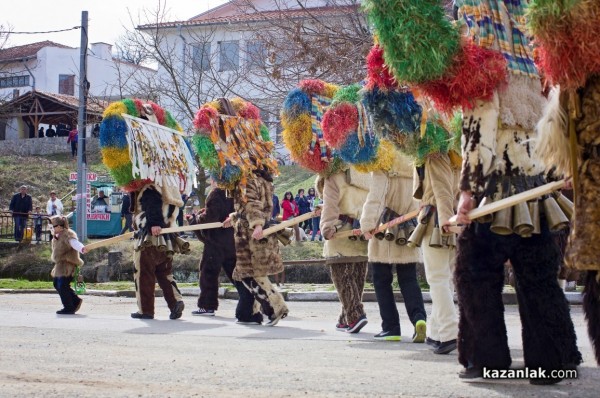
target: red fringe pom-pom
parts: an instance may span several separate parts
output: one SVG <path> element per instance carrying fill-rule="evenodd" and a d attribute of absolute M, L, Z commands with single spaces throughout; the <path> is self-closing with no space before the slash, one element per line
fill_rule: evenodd
<path fill-rule="evenodd" d="M 159 124 L 164 126 L 166 121 L 166 117 L 165 110 L 157 104 L 153 102 L 149 102 L 149 103 L 154 111 L 156 117 Z"/>
<path fill-rule="evenodd" d="M 383 55 L 384 53 L 383 49 L 378 44 L 372 47 L 366 59 L 367 63 L 367 79 L 366 88 L 370 90 L 376 87 L 382 89 L 394 89 L 398 88 L 396 81 L 385 63 Z"/>
<path fill-rule="evenodd" d="M 212 106 L 204 105 L 197 112 L 193 121 L 193 124 L 196 129 L 201 132 L 206 133 L 211 131 L 211 120 L 212 120 L 218 117 L 218 111 L 214 108 Z"/>
<path fill-rule="evenodd" d="M 358 112 L 356 106 L 347 102 L 343 102 L 334 107 L 331 107 L 323 116 L 322 121 L 323 137 L 329 146 L 337 149 L 345 142 L 346 137 L 349 133 L 357 131 L 358 125 Z"/>
<path fill-rule="evenodd" d="M 143 104 L 142 100 L 138 99 L 134 99 L 133 101 L 137 110 L 138 114 L 139 115 L 145 114 L 144 113 L 143 108 Z"/>
<path fill-rule="evenodd" d="M 462 49 L 454 63 L 449 69 L 447 74 L 440 79 L 417 85 L 419 90 L 433 101 L 437 110 L 449 114 L 458 106 L 469 110 L 473 107 L 476 100 L 490 100 L 495 90 L 501 85 L 507 83 L 507 64 L 502 54 L 498 52 L 477 46 L 469 42 L 463 45 Z"/>
<path fill-rule="evenodd" d="M 148 179 L 142 179 L 144 180 L 137 179 L 133 180 L 121 188 L 125 191 L 129 193 L 131 192 L 135 192 L 141 190 L 145 185 L 153 183 L 152 182 L 152 180 Z"/>
<path fill-rule="evenodd" d="M 295 159 L 298 164 L 303 167 L 316 173 L 319 173 L 326 169 L 329 165 L 329 162 L 324 162 L 321 158 L 321 151 L 319 143 L 317 142 L 312 152 L 312 154 L 308 151 L 302 153 L 301 157 Z M 331 159 L 331 155 L 329 149 L 327 151 L 327 157 Z"/>
<path fill-rule="evenodd" d="M 241 118 L 256 120 L 260 120 L 260 111 L 258 107 L 257 107 L 253 104 L 249 102 L 246 102 L 245 106 L 238 112 L 238 116 L 243 117 Z"/>
<path fill-rule="evenodd" d="M 325 88 L 325 84 L 322 80 L 314 79 L 301 80 L 298 86 L 302 91 L 306 92 L 309 96 L 313 94 L 321 95 Z"/>

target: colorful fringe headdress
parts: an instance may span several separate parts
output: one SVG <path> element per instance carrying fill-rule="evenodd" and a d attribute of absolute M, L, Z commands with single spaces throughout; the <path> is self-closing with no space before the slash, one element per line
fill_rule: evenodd
<path fill-rule="evenodd" d="M 136 191 L 149 183 L 174 185 L 179 187 L 180 192 L 189 192 L 194 184 L 194 165 L 193 156 L 189 145 L 182 135 L 165 129 L 156 129 L 151 132 L 139 128 L 129 129 L 123 114 L 139 118 L 143 118 L 172 130 L 181 132 L 182 128 L 174 119 L 169 112 L 153 102 L 145 102 L 139 99 L 126 99 L 109 104 L 104 112 L 100 130 L 100 144 L 103 163 L 107 166 L 111 175 L 117 184 L 129 192 Z"/>
<path fill-rule="evenodd" d="M 272 153 L 274 146 L 270 139 L 269 132 L 266 126 L 261 122 L 259 109 L 251 103 L 240 98 L 232 98 L 231 100 L 221 99 L 204 104 L 197 112 L 193 123 L 196 129 L 196 133 L 191 140 L 201 164 L 221 188 L 231 190 L 239 186 L 244 193 L 248 175 L 256 170 L 265 170 L 274 175 L 278 175 L 277 162 Z"/>
<path fill-rule="evenodd" d="M 339 88 L 335 85 L 318 80 L 304 80 L 299 83 L 298 87 L 290 92 L 285 99 L 281 113 L 281 123 L 284 129 L 282 133 L 285 146 L 290 152 L 293 160 L 303 167 L 307 169 L 323 175 L 328 175 L 344 167 L 343 162 L 336 158 L 324 139 L 321 123 L 323 115 L 330 105 L 332 98 Z"/>
<path fill-rule="evenodd" d="M 381 140 L 374 134 L 372 126 L 360 95 L 361 85 L 355 84 L 342 88 L 336 93 L 329 108 L 323 117 L 322 123 L 323 135 L 326 142 L 342 160 L 350 164 L 360 172 L 366 173 L 373 171 L 387 171 L 391 169 L 394 158 L 394 145 L 388 140 Z"/>
<path fill-rule="evenodd" d="M 367 57 L 367 83 L 362 93 L 362 100 L 372 122 L 374 131 L 377 136 L 393 143 L 399 151 L 412 160 L 416 166 L 422 165 L 428 156 L 438 153 L 447 153 L 451 150 L 455 151 L 452 158 L 456 159 L 460 153 L 460 129 L 452 138 L 437 115 L 432 117 L 424 114 L 421 105 L 417 103 L 411 91 L 404 87 L 400 87 L 395 80 L 388 78 L 392 75 L 384 61 L 383 49 L 376 43 Z"/>
<path fill-rule="evenodd" d="M 527 13 L 528 27 L 531 33 L 535 37 L 536 51 L 536 60 L 544 77 L 554 84 L 558 84 L 564 89 L 575 89 L 583 86 L 588 78 L 592 75 L 600 73 L 600 2 L 596 0 L 573 0 L 567 1 L 545 0 L 531 0 Z"/>
<path fill-rule="evenodd" d="M 396 79 L 403 84 L 407 84 L 432 100 L 438 111 L 451 114 L 455 107 L 472 108 L 476 100 L 489 100 L 497 88 L 507 80 L 507 62 L 501 52 L 473 44 L 469 39 L 461 41 L 458 29 L 448 21 L 439 2 L 435 0 L 365 0 L 364 5 L 384 51 L 385 62 L 389 67 Z"/>

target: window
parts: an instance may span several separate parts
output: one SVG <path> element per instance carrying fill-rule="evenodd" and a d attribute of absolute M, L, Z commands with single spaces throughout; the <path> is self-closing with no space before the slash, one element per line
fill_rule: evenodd
<path fill-rule="evenodd" d="M 59 86 L 58 90 L 59 94 L 62 94 L 74 96 L 75 80 L 75 76 L 73 75 L 59 75 Z"/>
<path fill-rule="evenodd" d="M 202 71 L 206 71 L 210 69 L 210 65 L 211 45 L 210 43 L 200 43 L 202 44 L 192 46 L 193 52 L 192 56 L 193 58 L 192 60 L 194 69 Z"/>
<path fill-rule="evenodd" d="M 25 75 L 23 76 L 16 76 L 4 77 L 0 78 L 0 88 L 5 88 L 18 87 L 29 86 L 29 80 L 30 76 L 29 75 Z"/>
<path fill-rule="evenodd" d="M 220 43 L 220 71 L 230 71 L 237 70 L 239 66 L 239 41 L 227 41 Z"/>
<path fill-rule="evenodd" d="M 246 65 L 249 70 L 254 69 L 260 69 L 265 67 L 266 63 L 267 54 L 267 50 L 264 42 L 260 41 L 251 41 L 247 43 L 246 60 Z"/>

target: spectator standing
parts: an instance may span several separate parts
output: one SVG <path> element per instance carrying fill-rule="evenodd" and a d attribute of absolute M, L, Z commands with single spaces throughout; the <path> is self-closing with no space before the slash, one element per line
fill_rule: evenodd
<path fill-rule="evenodd" d="M 43 138 L 45 133 L 44 132 L 44 128 L 45 127 L 41 126 L 38 131 L 38 138 Z"/>
<path fill-rule="evenodd" d="M 99 190 L 97 198 L 92 202 L 92 208 L 94 208 L 97 206 L 105 206 L 105 212 L 107 209 L 108 205 L 107 198 L 103 190 Z"/>
<path fill-rule="evenodd" d="M 124 192 L 122 201 L 121 210 L 121 218 L 125 220 L 125 224 L 120 233 L 120 234 L 124 234 L 126 232 L 133 232 L 132 222 L 131 199 L 129 193 Z"/>
<path fill-rule="evenodd" d="M 71 149 L 72 157 L 75 158 L 77 154 L 78 136 L 78 131 L 76 127 L 74 127 L 69 133 L 67 140 L 67 143 L 70 143 L 71 147 Z"/>
<path fill-rule="evenodd" d="M 273 208 L 272 219 L 276 219 L 281 213 L 281 211 L 280 202 L 278 196 L 275 194 L 273 194 Z"/>
<path fill-rule="evenodd" d="M 312 223 L 312 232 L 311 241 L 314 241 L 316 236 L 317 236 L 319 229 L 321 218 L 319 215 L 318 217 L 314 217 L 311 219 Z M 309 196 L 312 189 L 313 193 L 313 197 L 310 201 L 310 209 L 311 211 L 315 211 L 316 209 L 322 202 L 318 196 L 314 196 L 314 189 L 312 188 L 310 189 L 309 190 Z M 319 240 L 322 241 L 322 233 L 320 237 L 319 235 Z"/>
<path fill-rule="evenodd" d="M 23 185 L 19 188 L 20 192 L 13 195 L 8 209 L 12 212 L 14 223 L 14 237 L 15 241 L 19 242 L 23 239 L 23 235 L 26 225 L 28 216 L 32 211 L 32 197 L 27 194 L 27 185 Z"/>
<path fill-rule="evenodd" d="M 63 211 L 63 205 L 61 201 L 57 196 L 55 191 L 51 191 L 50 194 L 50 198 L 47 203 L 46 212 L 49 215 L 47 216 L 62 215 Z"/>
<path fill-rule="evenodd" d="M 56 132 L 52 127 L 52 125 L 49 125 L 48 129 L 46 131 L 46 137 L 52 137 L 56 136 Z"/>
<path fill-rule="evenodd" d="M 34 232 L 35 232 L 36 240 L 37 243 L 40 243 L 41 239 L 42 229 L 43 220 L 42 219 L 41 209 L 39 206 L 35 208 L 35 212 L 33 216 Z"/>
<path fill-rule="evenodd" d="M 295 200 L 299 210 L 299 214 L 297 215 L 302 215 L 306 213 L 310 212 L 310 204 L 307 197 L 306 198 L 304 189 L 299 189 Z M 312 226 L 311 220 L 307 220 L 302 222 L 299 227 L 303 229 L 307 232 Z"/>

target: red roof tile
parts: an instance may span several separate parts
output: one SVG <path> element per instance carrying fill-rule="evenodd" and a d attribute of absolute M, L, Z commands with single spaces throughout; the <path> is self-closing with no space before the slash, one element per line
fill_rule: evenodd
<path fill-rule="evenodd" d="M 72 48 L 61 44 L 50 41 L 43 41 L 25 45 L 12 47 L 0 50 L 0 62 L 4 62 L 18 60 L 25 58 L 29 58 L 37 56 L 38 51 L 45 47 Z"/>
<path fill-rule="evenodd" d="M 257 12 L 210 18 L 205 14 L 201 14 L 189 20 L 185 21 L 163 22 L 164 23 L 140 25 L 136 28 L 141 30 L 162 27 L 164 28 L 181 26 L 198 26 L 220 24 L 230 24 L 260 22 L 269 20 L 296 19 L 312 17 L 325 17 L 345 15 L 355 13 L 359 6 L 339 6 L 337 7 L 318 7 L 306 9 L 293 9 Z"/>

